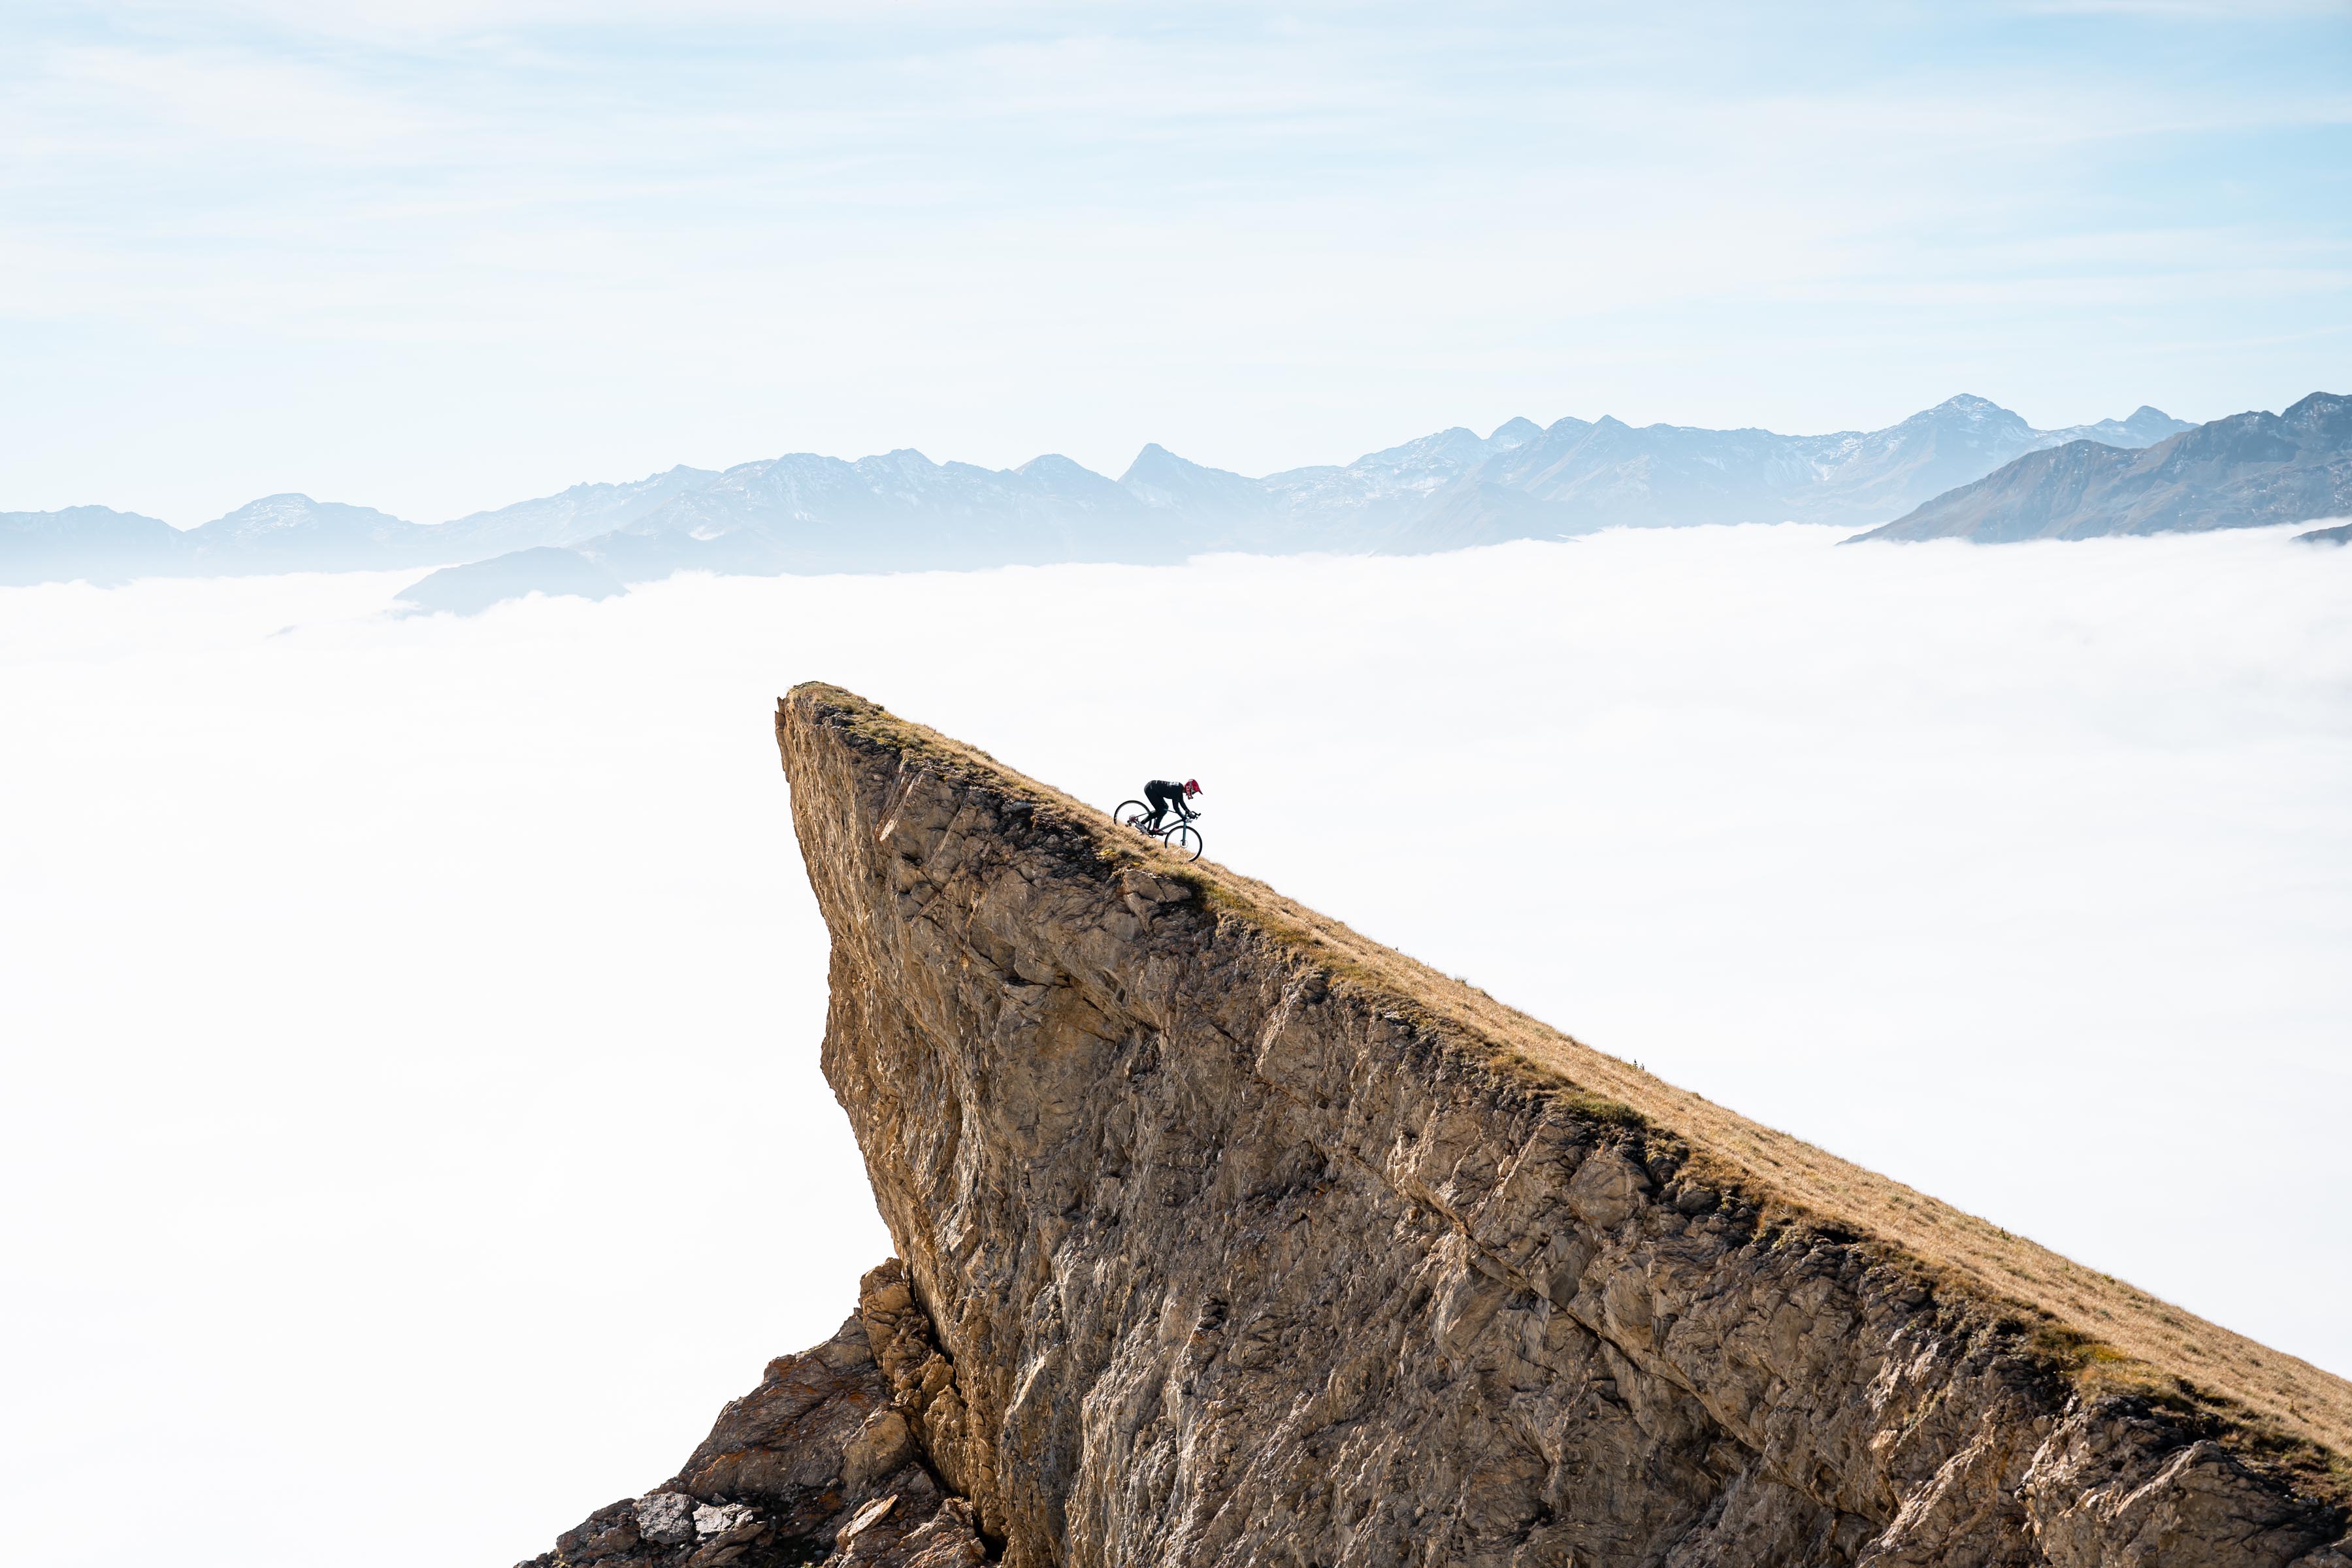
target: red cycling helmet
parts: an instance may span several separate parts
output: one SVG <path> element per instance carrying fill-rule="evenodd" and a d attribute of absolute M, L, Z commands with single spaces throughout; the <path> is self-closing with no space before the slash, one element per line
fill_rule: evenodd
<path fill-rule="evenodd" d="M 1187 780 L 1183 787 L 1187 797 L 1203 793 L 1197 780 Z"/>

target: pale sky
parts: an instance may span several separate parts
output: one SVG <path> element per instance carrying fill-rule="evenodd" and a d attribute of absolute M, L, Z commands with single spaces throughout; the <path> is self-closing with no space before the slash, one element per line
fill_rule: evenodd
<path fill-rule="evenodd" d="M 0 21 L 0 510 L 104 503 L 194 524 L 258 495 L 292 489 L 430 521 L 589 480 L 813 450 L 851 457 L 902 447 L 999 467 L 1052 449 L 1116 475 L 1145 440 L 1245 473 L 1351 457 L 1444 426 L 1573 416 L 1806 431 L 1881 426 L 1963 390 L 1995 398 L 2045 426 L 2125 414 L 2143 402 L 2199 420 L 2352 384 L 2352 6 L 2141 4 L 1706 7 L 601 3 L 18 3 Z"/>

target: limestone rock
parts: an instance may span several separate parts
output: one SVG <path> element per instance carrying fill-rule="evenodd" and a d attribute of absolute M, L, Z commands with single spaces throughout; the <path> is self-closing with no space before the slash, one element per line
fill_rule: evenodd
<path fill-rule="evenodd" d="M 870 1533 L 912 1511 L 950 1553 L 997 1544 L 1014 1567 L 1465 1564 L 1477 1566 L 2140 1564 L 2317 1567 L 2343 1560 L 2346 1514 L 2311 1441 L 2268 1450 L 2221 1405 L 2096 1383 L 2057 1315 L 1982 1286 L 1959 1250 L 1939 1259 L 1790 1200 L 1738 1162 L 1767 1133 L 1723 1116 L 1703 1143 L 1593 1089 L 1634 1079 L 1622 1063 L 1579 1080 L 1517 1049 L 1491 1003 L 1437 996 L 1437 977 L 1213 866 L 1179 867 L 1078 805 L 835 689 L 802 687 L 780 706 L 777 726 L 801 847 L 834 946 L 824 1068 L 850 1119 L 901 1259 L 866 1278 L 859 1326 L 875 1371 L 827 1452 L 893 1453 L 898 1413 L 928 1468 Z M 2342 1382 L 2280 1357 L 2261 1373 L 2296 1408 L 2346 1410 Z M 796 1450 L 773 1443 L 728 1474 L 782 1478 Z M 1864 1177 L 1784 1140 L 1820 1184 Z M 1915 1234 L 1958 1234 L 1967 1217 L 1937 1212 Z"/>
<path fill-rule="evenodd" d="M 837 1568 L 955 1568 L 988 1560 L 970 1504 L 951 1495 L 918 1450 L 913 1436 L 924 1408 L 952 1398 L 953 1371 L 937 1352 L 895 1260 L 868 1276 L 861 1310 L 819 1347 L 772 1361 L 759 1387 L 728 1405 L 677 1478 L 642 1497 L 610 1505 L 560 1538 L 555 1551 L 518 1568 L 770 1568 L 824 1563 Z M 921 1399 L 906 1394 L 874 1353 L 868 1318 L 888 1329 L 893 1366 L 913 1365 Z M 888 1299 L 868 1309 L 877 1289 Z"/>
<path fill-rule="evenodd" d="M 693 1498 L 686 1494 L 666 1490 L 650 1493 L 636 1501 L 634 1511 L 636 1532 L 643 1541 L 660 1546 L 682 1545 L 692 1542 L 698 1534 L 693 1516 L 697 1507 Z"/>

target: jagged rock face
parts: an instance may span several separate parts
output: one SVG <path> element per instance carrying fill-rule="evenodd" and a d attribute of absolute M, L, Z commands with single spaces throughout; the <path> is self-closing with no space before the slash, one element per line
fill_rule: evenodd
<path fill-rule="evenodd" d="M 2133 1564 L 2352 1567 L 2340 1511 L 2294 1493 L 2145 1401 L 2083 1398 L 2013 1323 L 1943 1293 L 1883 1248 L 1760 1207 L 1665 1134 L 1492 1057 L 1169 868 L 1119 850 L 1108 826 L 1018 779 L 917 740 L 845 693 L 803 687 L 781 705 L 777 725 L 802 847 L 834 944 L 824 1070 L 855 1125 L 879 1205 L 954 1374 L 911 1421 L 917 1442 L 1011 1564 L 1509 1565 Z"/>
<path fill-rule="evenodd" d="M 729 1405 L 678 1475 L 644 1496 L 610 1504 L 560 1538 L 555 1550 L 517 1568 L 773 1568 L 822 1563 L 828 1568 L 965 1568 L 986 1560 L 969 1503 L 950 1492 L 919 1453 L 914 1433 L 924 1414 L 952 1399 L 952 1371 L 929 1337 L 929 1323 L 909 1296 L 902 1267 L 895 1259 L 865 1277 L 858 1311 L 824 1345 L 771 1362 L 760 1387 Z"/>

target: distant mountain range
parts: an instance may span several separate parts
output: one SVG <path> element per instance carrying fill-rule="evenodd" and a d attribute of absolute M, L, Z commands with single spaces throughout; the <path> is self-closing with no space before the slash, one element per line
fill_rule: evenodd
<path fill-rule="evenodd" d="M 1514 418 L 1484 437 L 1458 426 L 1356 459 L 1253 478 L 1200 466 L 1151 444 L 1116 481 L 1051 454 L 1003 471 L 898 451 L 853 461 L 798 453 L 714 471 L 681 467 L 627 484 L 591 484 L 440 524 L 414 524 L 373 510 L 287 494 L 262 499 L 192 531 L 99 507 L 0 514 L 0 583 L 466 565 L 533 552 L 494 571 L 445 578 L 425 596 L 469 601 L 485 592 L 646 581 L 685 570 L 763 574 L 950 569 L 1059 562 L 1166 562 L 1213 551 L 1414 553 L 1611 528 L 1790 521 L 1864 527 L 1910 514 L 2022 458 L 2091 448 L 2122 458 L 2199 429 L 2147 406 L 2125 419 L 2045 431 L 1981 397 L 1961 395 L 1882 430 L 1805 436 L 1565 418 L 1547 426 Z"/>
<path fill-rule="evenodd" d="M 404 614 L 451 613 L 461 616 L 476 614 L 499 603 L 536 592 L 551 596 L 572 596 L 595 600 L 625 594 L 625 585 L 579 552 L 554 546 L 533 546 L 476 562 L 439 568 L 404 589 L 396 599 Z"/>
<path fill-rule="evenodd" d="M 2352 398 L 2316 392 L 2279 415 L 2254 410 L 2195 426 L 2135 451 L 2085 441 L 2027 454 L 1979 479 L 1938 496 L 1896 521 L 1864 534 L 1865 539 L 1906 540 L 1954 537 L 1993 542 L 2258 526 L 2352 515 Z"/>

